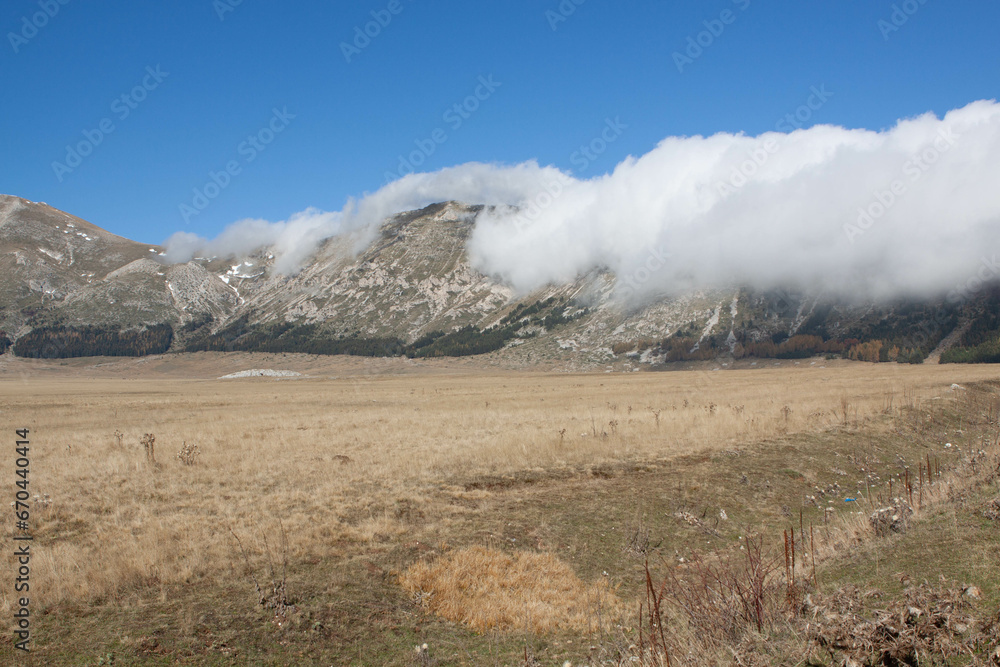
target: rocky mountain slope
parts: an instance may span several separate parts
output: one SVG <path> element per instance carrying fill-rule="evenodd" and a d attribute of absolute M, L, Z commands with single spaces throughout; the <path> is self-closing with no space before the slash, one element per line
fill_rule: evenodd
<path fill-rule="evenodd" d="M 271 275 L 269 254 L 265 253 L 230 269 L 230 283 L 245 299 L 233 316 L 245 315 L 254 323 L 282 321 L 319 324 L 336 333 L 358 332 L 368 336 L 393 336 L 405 339 L 418 337 L 429 331 L 482 322 L 514 299 L 513 291 L 472 269 L 465 258 L 465 244 L 478 208 L 445 203 L 417 212 L 406 213 L 385 222 L 373 242 L 356 257 L 353 253 L 354 238 L 333 238 L 324 243 L 308 265 L 293 277 Z"/>
<path fill-rule="evenodd" d="M 0 283 L 0 327 L 15 338 L 32 327 L 48 324 L 80 325 L 85 324 L 135 326 L 150 324 L 183 322 L 197 313 L 210 313 L 224 316 L 236 306 L 236 296 L 215 276 L 198 264 L 168 265 L 162 262 L 162 248 L 137 243 L 111 234 L 90 223 L 46 205 L 11 196 L 0 196 L 0 268 L 4 276 Z"/>
<path fill-rule="evenodd" d="M 0 267 L 6 269 L 0 284 L 0 327 L 15 341 L 28 333 L 85 326 L 142 330 L 153 325 L 169 325 L 175 333 L 169 344 L 172 350 L 205 349 L 339 352 L 428 356 L 489 352 L 527 364 L 545 360 L 573 360 L 590 367 L 611 363 L 633 367 L 664 361 L 746 356 L 796 358 L 822 353 L 895 361 L 927 356 L 950 333 L 947 343 L 962 344 L 964 330 L 989 331 L 990 289 L 965 303 L 846 304 L 820 295 L 756 291 L 742 287 L 665 296 L 643 304 L 626 304 L 616 297 L 616 276 L 596 270 L 569 283 L 522 295 L 470 266 L 465 247 L 480 207 L 448 202 L 388 218 L 359 253 L 355 236 L 329 238 L 295 276 L 273 272 L 274 255 L 265 247 L 246 257 L 197 258 L 184 264 L 166 264 L 161 248 L 132 242 L 49 206 L 10 196 L 0 196 Z M 880 348 L 858 348 L 858 344 L 880 340 Z"/>

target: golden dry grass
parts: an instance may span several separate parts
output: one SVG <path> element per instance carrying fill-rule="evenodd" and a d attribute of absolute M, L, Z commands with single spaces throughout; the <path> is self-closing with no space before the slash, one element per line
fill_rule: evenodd
<path fill-rule="evenodd" d="M 242 579 L 241 561 L 229 531 L 237 531 L 260 566 L 267 535 L 274 549 L 279 519 L 288 533 L 290 560 L 338 557 L 351 545 L 406 541 L 414 527 L 390 510 L 395 507 L 421 508 L 434 501 L 434 492 L 479 475 L 502 475 L 532 469 L 596 466 L 609 461 L 663 458 L 757 442 L 783 433 L 809 432 L 891 411 L 901 404 L 946 393 L 950 384 L 995 377 L 994 368 L 962 366 L 908 366 L 840 363 L 829 368 L 803 367 L 736 371 L 569 375 L 460 373 L 327 379 L 214 381 L 30 379 L 0 383 L 0 410 L 9 429 L 30 427 L 32 444 L 31 493 L 51 496 L 51 504 L 34 507 L 36 609 L 63 603 L 91 603 L 155 595 L 165 601 L 170 586 L 192 582 Z M 0 576 L 0 611 L 8 613 L 12 603 L 11 569 Z M 190 467 L 174 458 L 184 442 L 197 444 L 202 454 Z M 157 466 L 147 461 L 139 440 L 146 433 L 155 433 Z M 0 462 L 3 478 L 13 480 L 13 455 Z"/>
<path fill-rule="evenodd" d="M 588 585 L 581 581 L 567 563 L 550 553 L 517 552 L 510 554 L 484 546 L 475 546 L 449 553 L 430 563 L 418 562 L 403 573 L 399 582 L 426 609 L 446 619 L 464 624 L 479 632 L 521 630 L 536 633 L 565 629 L 595 631 L 603 615 L 616 614 L 619 603 L 607 582 L 603 581 Z"/>

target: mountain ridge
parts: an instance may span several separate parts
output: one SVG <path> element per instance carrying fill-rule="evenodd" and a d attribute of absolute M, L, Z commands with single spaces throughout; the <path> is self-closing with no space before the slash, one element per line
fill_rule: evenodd
<path fill-rule="evenodd" d="M 802 358 L 820 353 L 874 361 L 921 361 L 931 353 L 948 355 L 948 344 L 969 348 L 989 343 L 997 297 L 995 288 L 982 289 L 970 300 L 953 305 L 944 298 L 855 304 L 817 294 L 738 287 L 698 290 L 627 304 L 621 300 L 616 275 L 596 269 L 566 284 L 548 286 L 523 294 L 472 266 L 466 247 L 481 206 L 447 201 L 388 217 L 365 245 L 359 233 L 326 238 L 294 276 L 274 272 L 275 252 L 266 246 L 244 256 L 199 258 L 168 264 L 163 248 L 130 241 L 47 205 L 5 195 L 0 197 L 0 265 L 8 269 L 0 286 L 0 326 L 14 343 L 29 333 L 48 332 L 50 338 L 80 327 L 145 330 L 162 324 L 171 327 L 170 351 L 209 349 L 431 356 L 493 353 L 530 363 L 531 359 L 562 360 L 591 368 L 612 364 L 631 369 L 673 361 L 752 357 Z"/>

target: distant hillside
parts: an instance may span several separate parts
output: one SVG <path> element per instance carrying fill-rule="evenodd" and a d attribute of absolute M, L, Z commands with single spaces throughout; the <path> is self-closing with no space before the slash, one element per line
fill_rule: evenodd
<path fill-rule="evenodd" d="M 111 234 L 85 221 L 41 203 L 0 195 L 0 267 L 3 277 L 0 281 L 0 327 L 13 337 L 20 337 L 35 327 L 52 325 L 81 326 L 85 325 L 134 327 L 147 325 L 180 323 L 201 314 L 225 317 L 236 305 L 235 295 L 215 276 L 196 263 L 166 265 L 161 260 L 161 248 L 137 243 Z"/>
<path fill-rule="evenodd" d="M 182 264 L 166 264 L 161 248 L 131 242 L 47 205 L 0 195 L 0 264 L 5 270 L 0 285 L 0 326 L 15 354 L 24 356 L 137 355 L 173 351 L 226 350 L 423 357 L 492 354 L 524 365 L 556 360 L 583 368 L 608 366 L 637 369 L 678 361 L 754 358 L 800 359 L 818 355 L 876 362 L 921 363 L 930 356 L 943 362 L 1000 362 L 1000 288 L 986 287 L 958 304 L 945 299 L 853 304 L 824 296 L 787 290 L 761 291 L 739 286 L 660 297 L 640 306 L 627 306 L 615 299 L 616 276 L 596 270 L 569 283 L 522 294 L 471 267 L 465 248 L 480 207 L 446 202 L 386 219 L 371 242 L 356 254 L 354 237 L 329 238 L 296 276 L 273 273 L 274 253 L 265 247 L 247 256 L 198 258 Z"/>

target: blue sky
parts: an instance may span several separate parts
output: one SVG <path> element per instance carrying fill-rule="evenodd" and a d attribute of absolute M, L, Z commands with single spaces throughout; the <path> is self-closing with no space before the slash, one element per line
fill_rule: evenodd
<path fill-rule="evenodd" d="M 534 159 L 586 179 L 607 172 L 628 155 L 645 155 L 665 137 L 726 132 L 762 133 L 810 101 L 813 87 L 833 94 L 803 121 L 879 130 L 929 110 L 939 115 L 975 100 L 997 98 L 1000 85 L 1000 4 L 987 0 L 829 3 L 766 3 L 761 0 L 691 2 L 532 0 L 321 2 L 317 1 L 209 0 L 84 2 L 79 0 L 8 0 L 0 11 L 0 82 L 3 86 L 0 191 L 51 204 L 119 234 L 147 242 L 161 242 L 178 229 L 212 237 L 233 221 L 249 217 L 280 220 L 309 207 L 338 211 L 348 198 L 377 190 L 414 150 L 424 172 L 472 161 L 512 164 Z M 594 160 L 580 158 L 579 147 L 600 136 L 609 118 L 624 127 Z M 182 215 L 214 173 L 224 185 L 197 214 Z M 343 47 L 377 17 L 387 25 L 368 28 L 377 35 L 346 56 Z M 676 56 L 700 38 L 705 47 L 679 69 Z M 67 156 L 67 146 L 92 144 L 78 163 Z M 246 141 L 256 134 L 261 151 Z"/>

